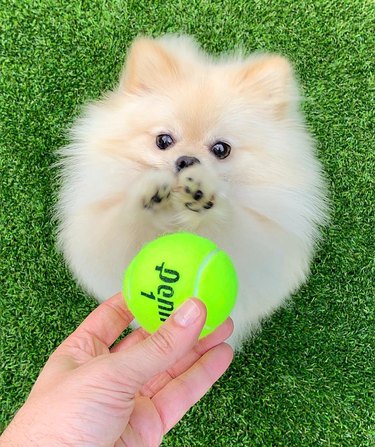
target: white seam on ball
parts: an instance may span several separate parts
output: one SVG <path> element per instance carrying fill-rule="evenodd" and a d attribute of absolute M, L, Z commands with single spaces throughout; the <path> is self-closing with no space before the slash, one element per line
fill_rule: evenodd
<path fill-rule="evenodd" d="M 199 285 L 201 277 L 205 268 L 213 256 L 217 254 L 220 250 L 219 248 L 216 248 L 208 254 L 201 263 L 197 273 L 196 279 L 195 281 L 193 295 L 198 298 L 200 298 L 196 295 L 198 294 Z"/>

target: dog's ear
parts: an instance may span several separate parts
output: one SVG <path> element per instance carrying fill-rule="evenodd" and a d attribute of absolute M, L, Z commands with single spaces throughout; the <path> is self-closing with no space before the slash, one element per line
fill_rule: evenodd
<path fill-rule="evenodd" d="M 167 50 L 160 42 L 147 38 L 137 38 L 134 42 L 130 49 L 120 80 L 120 89 L 130 93 L 141 94 L 147 92 L 154 91 L 163 87 L 163 85 L 167 85 L 177 77 L 180 70 L 179 63 L 172 53 Z"/>
<path fill-rule="evenodd" d="M 239 71 L 236 75 L 236 81 L 244 94 L 257 101 L 264 107 L 268 109 L 275 118 L 281 119 L 287 116 L 291 105 L 298 99 L 298 94 L 291 65 L 286 58 L 276 55 L 261 55 L 249 60 Z"/>

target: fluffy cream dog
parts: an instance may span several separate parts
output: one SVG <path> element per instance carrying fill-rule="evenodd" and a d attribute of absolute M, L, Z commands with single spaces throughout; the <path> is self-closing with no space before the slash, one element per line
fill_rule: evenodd
<path fill-rule="evenodd" d="M 140 38 L 133 43 L 117 88 L 102 99 L 89 105 L 72 128 L 70 145 L 62 149 L 61 174 L 62 184 L 57 210 L 59 222 L 58 242 L 73 273 L 79 282 L 101 302 L 119 291 L 126 266 L 143 244 L 163 233 L 186 230 L 208 237 L 229 253 L 235 263 L 240 283 L 239 296 L 232 317 L 236 327 L 231 343 L 238 348 L 245 336 L 306 280 L 319 227 L 325 220 L 325 191 L 320 164 L 315 157 L 312 143 L 298 108 L 299 95 L 291 67 L 287 60 L 277 55 L 260 55 L 244 58 L 239 55 L 214 59 L 203 53 L 189 37 L 168 36 L 156 40 Z"/>

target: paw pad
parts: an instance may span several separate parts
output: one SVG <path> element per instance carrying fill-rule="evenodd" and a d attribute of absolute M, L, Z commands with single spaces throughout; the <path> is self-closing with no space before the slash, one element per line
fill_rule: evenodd
<path fill-rule="evenodd" d="M 201 190 L 197 190 L 194 194 L 193 196 L 194 200 L 198 201 L 199 200 L 204 196 L 204 194 Z"/>
<path fill-rule="evenodd" d="M 161 186 L 157 188 L 155 193 L 149 198 L 144 198 L 143 201 L 143 207 L 146 209 L 152 209 L 159 204 L 166 201 L 170 197 L 171 193 L 171 187 L 167 184 L 162 184 Z"/>

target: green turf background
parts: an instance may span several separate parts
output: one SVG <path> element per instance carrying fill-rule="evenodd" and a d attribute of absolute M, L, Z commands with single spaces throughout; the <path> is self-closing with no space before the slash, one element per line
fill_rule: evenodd
<path fill-rule="evenodd" d="M 2 185 L 1 197 L 0 394 L 0 426 L 5 425 L 26 397 L 41 367 L 51 352 L 95 306 L 94 302 L 76 287 L 55 249 L 51 214 L 56 186 L 52 164 L 55 160 L 54 151 L 65 142 L 65 129 L 79 112 L 79 106 L 114 85 L 129 43 L 140 33 L 150 35 L 179 31 L 193 34 L 206 50 L 217 53 L 242 45 L 247 51 L 260 50 L 279 52 L 292 59 L 304 89 L 307 120 L 317 140 L 318 152 L 329 178 L 333 211 L 331 225 L 324 233 L 324 240 L 313 267 L 311 279 L 294 298 L 293 303 L 266 323 L 262 332 L 247 344 L 224 377 L 164 440 L 164 446 L 260 446 L 375 446 L 374 393 L 374 260 L 374 101 L 374 65 L 371 61 L 374 39 L 375 10 L 372 1 L 275 0 L 173 1 L 106 1 L 0 0 L 0 161 Z"/>

